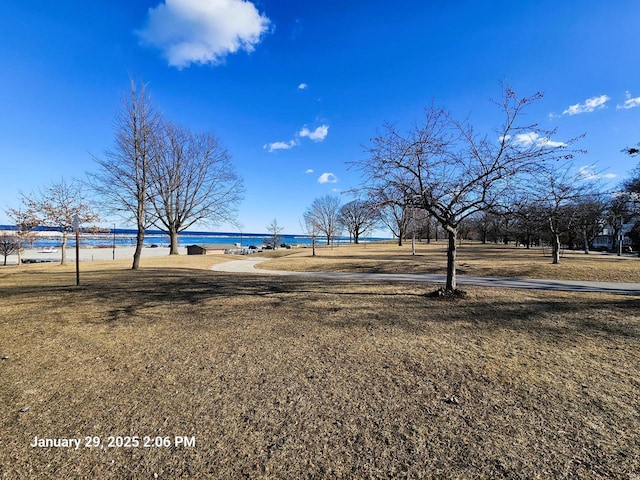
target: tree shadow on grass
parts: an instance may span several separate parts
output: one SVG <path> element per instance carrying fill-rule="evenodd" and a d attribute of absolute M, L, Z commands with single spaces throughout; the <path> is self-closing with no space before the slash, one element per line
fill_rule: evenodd
<path fill-rule="evenodd" d="M 582 297 L 541 292 L 535 299 L 519 300 L 517 295 L 508 300 L 497 300 L 487 295 L 447 302 L 432 299 L 425 295 L 436 288 L 436 284 L 394 283 L 394 288 L 387 290 L 388 283 L 377 281 L 319 278 L 296 276 L 235 275 L 183 268 L 145 268 L 138 271 L 124 270 L 99 270 L 83 272 L 81 287 L 65 285 L 69 279 L 69 272 L 37 273 L 46 276 L 27 284 L 1 287 L 6 301 L 15 303 L 27 302 L 34 308 L 41 304 L 44 309 L 50 303 L 70 307 L 86 304 L 99 305 L 111 323 L 132 318 L 147 308 L 195 308 L 207 302 L 248 297 L 266 299 L 263 309 L 272 309 L 274 318 L 283 311 L 311 312 L 327 326 L 341 329 L 388 325 L 419 333 L 426 330 L 429 323 L 437 322 L 456 323 L 465 322 L 480 326 L 485 329 L 508 329 L 542 335 L 563 335 L 568 333 L 567 320 L 554 326 L 553 318 L 570 318 L 571 329 L 582 334 L 636 339 L 640 337 L 640 303 L 635 299 L 621 296 L 612 301 L 612 296 L 594 296 Z"/>

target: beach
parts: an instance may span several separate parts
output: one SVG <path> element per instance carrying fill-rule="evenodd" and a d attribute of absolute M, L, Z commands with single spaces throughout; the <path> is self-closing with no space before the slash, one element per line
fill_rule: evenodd
<path fill-rule="evenodd" d="M 29 261 L 44 261 L 61 262 L 61 249 L 55 246 L 54 251 L 47 251 L 43 248 L 25 249 L 22 252 L 21 257 L 25 263 Z M 79 258 L 81 262 L 101 261 L 114 259 L 114 248 L 81 247 L 79 250 Z M 161 246 L 155 247 L 145 246 L 142 251 L 142 258 L 169 256 L 169 247 L 165 246 Z M 135 250 L 135 246 L 117 246 L 115 249 L 115 259 L 132 259 Z M 76 258 L 76 252 L 75 247 L 66 248 L 66 262 L 75 262 Z M 18 262 L 18 255 L 14 254 L 7 257 L 7 265 L 16 265 Z M 187 247 L 179 247 L 179 252 L 182 256 L 187 254 Z M 1 265 L 4 259 L 0 258 Z"/>

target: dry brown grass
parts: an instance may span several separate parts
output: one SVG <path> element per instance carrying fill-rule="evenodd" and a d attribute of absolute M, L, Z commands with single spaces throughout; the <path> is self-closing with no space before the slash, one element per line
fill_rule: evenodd
<path fill-rule="evenodd" d="M 633 256 L 618 257 L 614 255 L 593 253 L 588 255 L 579 252 L 565 251 L 559 265 L 551 265 L 550 249 L 533 248 L 529 250 L 512 246 L 473 244 L 466 242 L 457 249 L 458 274 L 476 276 L 605 281 L 640 283 L 640 258 Z M 380 273 L 446 273 L 446 247 L 445 243 L 417 244 L 416 255 L 412 257 L 410 245 L 399 246 L 390 243 L 366 244 L 317 249 L 317 257 L 311 257 L 311 249 L 298 250 L 283 258 L 275 259 L 263 264 L 258 268 L 298 271 L 322 271 Z"/>
<path fill-rule="evenodd" d="M 49 265 L 0 269 L 0 367 L 0 478 L 172 478 L 635 478 L 640 472 L 640 383 L 638 377 L 640 321 L 637 297 L 470 288 L 465 301 L 436 301 L 423 294 L 434 287 L 366 282 L 352 283 L 282 277 L 226 275 L 208 271 L 213 257 L 146 259 L 140 272 L 127 270 L 128 263 L 105 262 L 86 265 L 80 288 L 74 287 L 74 268 Z M 28 446 L 35 435 L 40 437 L 131 436 L 195 436 L 196 448 L 39 449 Z"/>

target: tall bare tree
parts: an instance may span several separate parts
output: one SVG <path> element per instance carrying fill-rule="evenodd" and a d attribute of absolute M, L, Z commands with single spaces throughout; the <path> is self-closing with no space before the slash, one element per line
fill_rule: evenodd
<path fill-rule="evenodd" d="M 178 234 L 198 222 L 213 224 L 225 221 L 233 223 L 237 209 L 244 191 L 242 180 L 235 171 L 229 154 L 216 136 L 210 133 L 204 134 L 196 134 L 165 121 L 162 127 L 162 135 L 157 137 L 157 154 L 150 163 L 148 196 L 154 215 L 154 224 L 170 236 L 170 254 L 178 254 Z"/>
<path fill-rule="evenodd" d="M 310 223 L 314 226 L 315 230 L 325 235 L 327 240 L 327 245 L 331 244 L 340 231 L 339 217 L 340 207 L 340 198 L 330 195 L 326 195 L 315 199 L 305 213 L 305 220 L 308 219 Z"/>
<path fill-rule="evenodd" d="M 372 202 L 357 199 L 343 205 L 339 211 L 339 222 L 349 233 L 355 244 L 359 244 L 359 237 L 374 227 L 380 220 L 379 213 Z"/>
<path fill-rule="evenodd" d="M 594 184 L 587 181 L 583 175 L 575 169 L 571 161 L 555 165 L 548 165 L 538 170 L 535 176 L 531 178 L 528 186 L 530 190 L 530 196 L 540 208 L 547 223 L 547 228 L 551 235 L 552 251 L 552 264 L 560 264 L 561 237 L 566 235 L 574 229 L 579 226 L 580 212 L 579 205 L 583 198 L 590 198 L 593 194 Z"/>
<path fill-rule="evenodd" d="M 62 179 L 58 182 L 53 182 L 49 185 L 40 189 L 37 193 L 23 196 L 23 202 L 27 207 L 27 211 L 38 217 L 37 223 L 56 229 L 62 233 L 61 254 L 61 265 L 66 264 L 66 249 L 68 233 L 73 231 L 76 218 L 79 224 L 89 223 L 97 221 L 99 217 L 93 210 L 82 189 L 82 184 L 74 179 L 70 183 Z"/>
<path fill-rule="evenodd" d="M 383 192 L 398 192 L 403 195 L 393 199 L 397 204 L 417 202 L 439 222 L 448 234 L 446 291 L 456 291 L 456 241 L 460 222 L 480 211 L 496 206 L 514 185 L 517 176 L 532 171 L 547 161 L 573 155 L 567 150 L 568 144 L 550 140 L 554 131 L 546 131 L 533 124 L 521 124 L 523 111 L 532 103 L 541 98 L 541 93 L 527 98 L 519 98 L 510 88 L 504 88 L 500 101 L 495 102 L 502 114 L 502 125 L 491 135 L 479 135 L 467 120 L 461 122 L 453 118 L 447 111 L 433 106 L 427 109 L 423 125 L 415 125 L 404 135 L 392 123 L 384 126 L 384 134 L 374 138 L 368 150 L 370 158 L 354 163 L 364 173 L 364 189 L 376 198 Z"/>
<path fill-rule="evenodd" d="M 89 174 L 89 181 L 103 210 L 110 214 L 114 214 L 135 222 L 137 229 L 135 250 L 133 260 L 132 269 L 138 269 L 144 241 L 145 231 L 155 220 L 149 208 L 149 195 L 150 169 L 156 153 L 158 131 L 160 126 L 160 116 L 152 106 L 147 91 L 147 84 L 141 83 L 139 87 L 134 80 L 130 79 L 130 94 L 123 98 L 121 107 L 116 116 L 114 124 L 115 142 L 114 148 L 105 152 L 104 158 L 94 158 L 98 168 L 98 172 Z"/>

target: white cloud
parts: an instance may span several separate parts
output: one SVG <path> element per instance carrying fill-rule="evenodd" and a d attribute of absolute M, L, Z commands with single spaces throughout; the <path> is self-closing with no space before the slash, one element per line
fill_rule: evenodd
<path fill-rule="evenodd" d="M 525 147 L 532 146 L 534 145 L 538 147 L 565 147 L 568 145 L 563 142 L 552 141 L 547 137 L 540 137 L 539 133 L 533 132 L 523 134 L 517 134 L 513 142 L 514 144 Z M 507 136 L 505 137 L 501 137 L 500 140 L 504 139 L 507 140 L 511 139 L 511 136 Z"/>
<path fill-rule="evenodd" d="M 279 142 L 274 142 L 269 144 L 265 144 L 262 149 L 268 149 L 269 153 L 279 150 L 288 150 L 299 144 L 296 140 L 292 140 L 288 142 L 277 141 Z"/>
<path fill-rule="evenodd" d="M 308 88 L 308 84 L 304 83 L 300 83 L 302 84 L 299 84 L 297 88 L 300 90 L 304 90 Z"/>
<path fill-rule="evenodd" d="M 640 97 L 638 97 L 632 98 L 630 93 L 628 90 L 626 93 L 626 101 L 621 106 L 620 104 L 616 106 L 616 109 L 629 109 L 633 108 L 638 107 L 640 106 Z"/>
<path fill-rule="evenodd" d="M 570 115 L 570 116 L 579 114 L 592 112 L 597 109 L 605 108 L 605 103 L 611 99 L 608 95 L 601 95 L 587 99 L 583 104 L 577 103 L 579 104 L 572 105 L 563 111 L 563 115 Z"/>
<path fill-rule="evenodd" d="M 321 125 L 314 130 L 310 131 L 307 126 L 304 126 L 298 134 L 301 137 L 307 137 L 313 141 L 318 142 L 322 141 L 326 138 L 328 134 L 329 126 L 325 125 Z"/>
<path fill-rule="evenodd" d="M 143 44 L 159 48 L 167 59 L 170 66 L 180 69 L 194 64 L 220 64 L 226 55 L 242 50 L 251 52 L 260 41 L 262 36 L 269 28 L 270 20 L 259 12 L 253 3 L 243 0 L 164 0 L 159 6 L 149 9 L 147 26 L 137 32 Z"/>
<path fill-rule="evenodd" d="M 593 165 L 589 165 L 587 166 L 583 166 L 578 169 L 577 173 L 577 177 L 584 180 L 595 180 L 599 178 L 600 177 L 595 171 Z"/>
<path fill-rule="evenodd" d="M 333 173 L 323 173 L 318 179 L 318 183 L 324 184 L 327 183 L 337 183 L 338 179 Z"/>
<path fill-rule="evenodd" d="M 305 174 L 313 174 L 314 172 L 314 170 L 312 169 L 307 169 L 305 172 Z"/>
<path fill-rule="evenodd" d="M 578 168 L 577 175 L 578 178 L 584 180 L 597 180 L 603 178 L 608 179 L 612 179 L 617 177 L 617 175 L 613 173 L 601 174 L 603 173 L 596 172 L 594 165 L 587 165 Z"/>
<path fill-rule="evenodd" d="M 311 131 L 305 126 L 297 133 L 297 137 L 306 137 L 315 142 L 319 142 L 324 140 L 328 134 L 329 127 L 327 125 L 323 125 Z M 280 141 L 266 144 L 262 147 L 271 153 L 277 150 L 288 150 L 296 146 L 300 145 L 300 141 L 296 138 L 288 142 Z"/>

